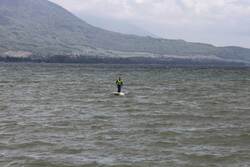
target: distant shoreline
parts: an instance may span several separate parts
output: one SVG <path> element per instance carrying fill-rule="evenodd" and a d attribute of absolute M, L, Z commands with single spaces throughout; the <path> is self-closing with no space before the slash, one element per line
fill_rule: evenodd
<path fill-rule="evenodd" d="M 119 58 L 109 57 L 105 58 L 103 57 L 83 56 L 75 58 L 69 57 L 70 56 L 55 55 L 57 56 L 53 56 L 46 58 L 41 59 L 28 57 L 29 58 L 11 57 L 0 57 L 0 62 L 13 63 L 47 63 L 80 64 L 103 64 L 112 65 L 116 64 L 125 65 L 151 65 L 155 66 L 174 67 L 186 67 L 209 68 L 227 68 L 225 67 L 232 68 L 245 68 L 250 67 L 250 65 L 240 62 L 221 61 L 217 60 L 199 60 L 189 59 L 167 58 L 163 58 L 141 57 Z"/>

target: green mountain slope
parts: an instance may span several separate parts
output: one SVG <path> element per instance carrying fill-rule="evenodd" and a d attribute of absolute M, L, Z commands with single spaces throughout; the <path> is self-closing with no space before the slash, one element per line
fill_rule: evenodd
<path fill-rule="evenodd" d="M 158 39 L 150 37 L 141 37 L 133 35 L 126 35 L 105 30 L 92 26 L 78 18 L 66 10 L 59 6 L 46 0 L 0 0 L 0 53 L 5 54 L 9 51 L 20 51 L 31 52 L 34 58 L 46 57 L 56 55 L 77 55 L 100 56 L 127 57 L 131 57 L 135 56 L 140 57 L 148 56 L 155 57 L 170 55 L 186 57 L 188 58 L 198 56 L 209 58 L 213 58 L 234 61 L 243 61 L 250 62 L 250 49 L 246 49 L 238 47 L 225 47 L 219 48 L 208 44 L 192 43 L 181 40 L 176 40 Z"/>

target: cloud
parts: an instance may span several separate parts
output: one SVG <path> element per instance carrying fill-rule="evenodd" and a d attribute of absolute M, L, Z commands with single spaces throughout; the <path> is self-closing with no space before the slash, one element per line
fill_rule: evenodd
<path fill-rule="evenodd" d="M 250 2 L 243 0 L 180 0 L 50 0 L 61 5 L 71 11 L 76 12 L 89 12 L 96 15 L 100 15 L 101 14 L 105 16 L 120 18 L 145 19 L 145 20 L 153 18 L 157 20 L 163 20 L 167 21 L 179 18 L 184 19 L 198 18 L 201 19 L 224 19 L 230 16 L 249 16 L 250 12 Z"/>
<path fill-rule="evenodd" d="M 146 27 L 148 31 L 154 31 L 153 34 L 159 34 L 165 37 L 182 38 L 178 33 L 192 41 L 201 40 L 201 42 L 212 41 L 209 38 L 209 34 L 211 35 L 216 34 L 219 42 L 224 40 L 219 38 L 227 37 L 224 43 L 223 42 L 217 43 L 220 45 L 228 44 L 228 35 L 231 36 L 231 43 L 234 44 L 234 38 L 238 38 L 238 42 L 242 35 L 243 36 L 249 36 L 250 32 L 249 26 L 250 26 L 250 0 L 50 0 L 61 5 L 72 12 L 79 16 L 84 14 L 99 17 L 116 19 L 129 21 L 137 26 Z M 250 39 L 243 44 L 244 46 L 250 47 Z M 243 42 L 239 43 L 242 45 Z"/>

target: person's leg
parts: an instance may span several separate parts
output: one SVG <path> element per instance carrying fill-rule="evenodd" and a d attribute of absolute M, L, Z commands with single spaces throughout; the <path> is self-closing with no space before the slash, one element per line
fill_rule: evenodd
<path fill-rule="evenodd" d="M 118 85 L 118 93 L 122 92 L 121 91 L 121 87 L 122 86 Z"/>

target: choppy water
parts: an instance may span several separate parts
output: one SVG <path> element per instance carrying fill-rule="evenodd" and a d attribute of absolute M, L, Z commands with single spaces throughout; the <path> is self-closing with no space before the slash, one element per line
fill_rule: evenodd
<path fill-rule="evenodd" d="M 244 167 L 250 166 L 250 69 L 171 69 L 155 67 L 150 68 L 129 66 L 87 65 L 37 64 L 0 64 L 0 167 L 69 167 L 74 166 L 79 167 L 91 166 L 117 167 L 149 167 L 153 166 L 160 167 L 174 166 L 187 167 L 209 166 Z M 116 97 L 111 94 L 115 90 L 114 81 L 120 73 L 124 77 L 126 97 Z"/>

